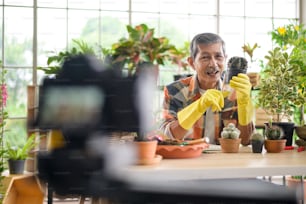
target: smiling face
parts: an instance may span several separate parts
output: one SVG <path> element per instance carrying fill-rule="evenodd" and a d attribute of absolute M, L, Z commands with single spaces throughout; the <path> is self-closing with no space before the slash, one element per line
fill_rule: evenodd
<path fill-rule="evenodd" d="M 207 90 L 208 89 L 216 88 L 216 86 L 221 77 L 221 75 L 224 69 L 225 65 L 226 57 L 224 52 L 223 51 L 221 42 L 217 42 L 219 43 L 205 44 L 198 44 L 197 47 L 198 51 L 195 57 L 195 58 L 190 57 L 189 56 L 188 61 L 191 67 L 197 72 L 200 88 Z"/>

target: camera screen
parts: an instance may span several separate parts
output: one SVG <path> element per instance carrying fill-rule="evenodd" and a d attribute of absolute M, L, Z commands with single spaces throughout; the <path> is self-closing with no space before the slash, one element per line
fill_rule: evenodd
<path fill-rule="evenodd" d="M 42 100 L 43 100 L 42 106 L 40 110 L 40 120 L 39 122 L 41 127 L 45 127 L 52 128 L 50 127 L 63 128 L 73 128 L 87 128 L 94 127 L 100 122 L 102 114 L 102 108 L 104 104 L 105 99 L 105 95 L 102 89 L 97 86 L 89 85 L 63 85 L 59 86 L 55 85 L 56 86 L 48 86 L 44 89 L 42 94 L 43 96 Z"/>

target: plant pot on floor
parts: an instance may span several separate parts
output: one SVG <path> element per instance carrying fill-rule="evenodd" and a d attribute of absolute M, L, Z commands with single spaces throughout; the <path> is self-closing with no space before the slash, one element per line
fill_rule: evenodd
<path fill-rule="evenodd" d="M 279 140 L 265 140 L 264 143 L 265 148 L 268 153 L 279 153 L 283 151 L 286 145 L 286 139 L 281 139 Z"/>
<path fill-rule="evenodd" d="M 25 165 L 25 160 L 13 160 L 9 159 L 8 161 L 9 171 L 10 174 L 22 174 L 24 173 Z"/>

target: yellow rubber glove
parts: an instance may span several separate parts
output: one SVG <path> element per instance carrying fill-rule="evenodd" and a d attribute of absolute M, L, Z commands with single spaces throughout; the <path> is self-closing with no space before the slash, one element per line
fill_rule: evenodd
<path fill-rule="evenodd" d="M 191 128 L 194 124 L 205 112 L 210 106 L 214 112 L 217 111 L 221 111 L 221 110 L 224 106 L 224 98 L 221 91 L 214 89 L 209 89 L 196 101 L 186 107 L 180 111 L 178 113 L 178 121 L 181 127 L 182 127 L 187 130 L 191 129 Z"/>
<path fill-rule="evenodd" d="M 239 124 L 244 126 L 250 123 L 252 119 L 253 115 L 253 106 L 250 95 L 252 86 L 249 77 L 245 74 L 241 74 L 241 73 L 237 75 L 239 76 L 234 76 L 230 81 L 230 86 L 235 90 L 237 94 L 238 112 L 238 116 Z"/>

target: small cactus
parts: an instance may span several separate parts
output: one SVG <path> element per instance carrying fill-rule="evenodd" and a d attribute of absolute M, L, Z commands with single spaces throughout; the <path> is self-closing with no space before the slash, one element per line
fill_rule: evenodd
<path fill-rule="evenodd" d="M 266 138 L 270 140 L 279 140 L 283 138 L 284 137 L 284 133 L 282 128 L 276 125 L 272 125 L 272 122 L 269 122 L 268 126 L 266 126 L 265 133 Z"/>
<path fill-rule="evenodd" d="M 227 127 L 224 127 L 221 133 L 221 137 L 225 139 L 238 139 L 240 134 L 240 130 L 238 128 L 237 129 L 233 123 L 229 123 Z"/>
<path fill-rule="evenodd" d="M 251 135 L 251 140 L 255 140 L 262 141 L 264 140 L 264 137 L 261 133 L 255 132 Z"/>

